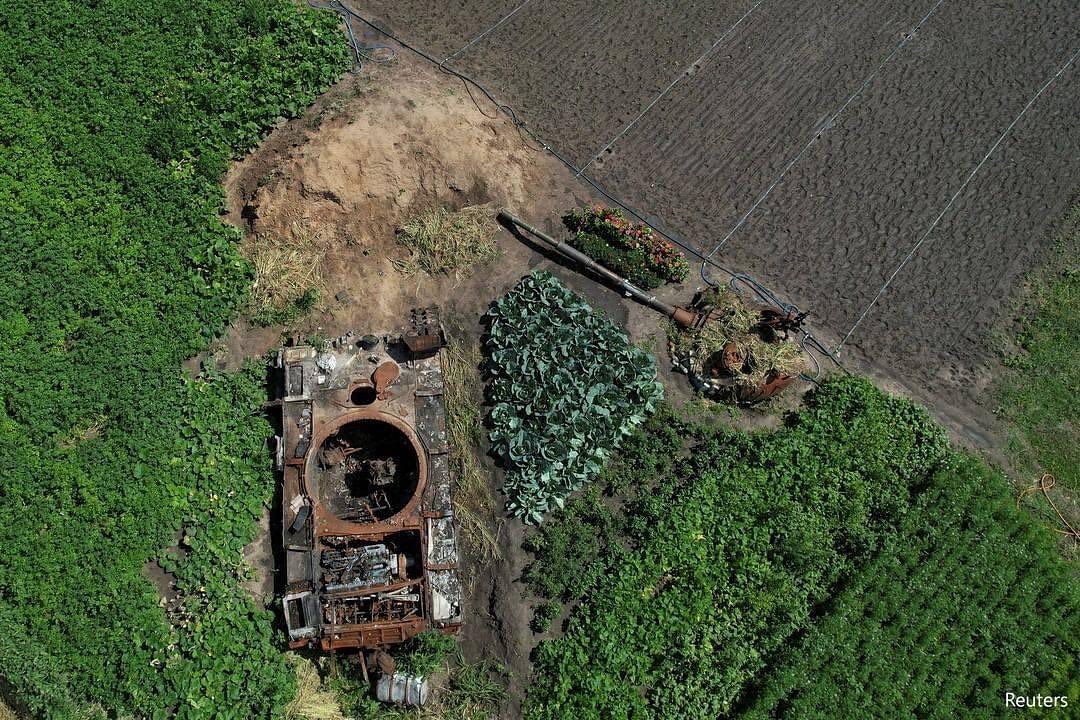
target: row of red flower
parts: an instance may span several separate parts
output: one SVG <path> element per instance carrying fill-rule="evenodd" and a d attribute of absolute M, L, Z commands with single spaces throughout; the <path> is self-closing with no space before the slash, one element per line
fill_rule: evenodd
<path fill-rule="evenodd" d="M 594 235 L 613 247 L 641 251 L 651 270 L 670 282 L 681 282 L 689 275 L 689 265 L 682 253 L 671 243 L 657 236 L 652 229 L 646 225 L 627 220 L 621 210 L 598 205 L 571 210 L 563 218 L 564 224 L 573 232 L 582 232 Z"/>

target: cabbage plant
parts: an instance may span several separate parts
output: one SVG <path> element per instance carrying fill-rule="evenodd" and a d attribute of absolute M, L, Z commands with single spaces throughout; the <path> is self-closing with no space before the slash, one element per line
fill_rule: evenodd
<path fill-rule="evenodd" d="M 631 345 L 625 332 L 543 271 L 526 276 L 487 312 L 490 328 L 486 339 L 490 441 L 505 470 L 504 490 L 509 511 L 531 523 L 538 523 L 552 507 L 562 507 L 566 497 L 597 476 L 618 443 L 653 412 L 664 393 L 656 377 L 655 361 L 649 354 Z"/>

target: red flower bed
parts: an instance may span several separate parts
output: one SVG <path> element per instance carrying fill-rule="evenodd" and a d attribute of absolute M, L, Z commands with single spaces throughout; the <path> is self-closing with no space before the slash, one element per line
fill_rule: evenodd
<path fill-rule="evenodd" d="M 641 254 L 647 269 L 669 282 L 682 282 L 689 275 L 689 265 L 682 253 L 671 243 L 657 236 L 648 225 L 628 221 L 620 210 L 598 205 L 573 210 L 563 216 L 564 223 L 572 232 L 592 235 L 613 248 Z"/>

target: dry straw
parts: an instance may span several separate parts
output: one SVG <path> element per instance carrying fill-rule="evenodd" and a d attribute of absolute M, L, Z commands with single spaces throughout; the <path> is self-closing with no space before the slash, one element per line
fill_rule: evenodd
<path fill-rule="evenodd" d="M 267 311 L 281 310 L 295 302 L 311 289 L 323 292 L 322 264 L 331 246 L 330 240 L 307 224 L 293 223 L 289 233 L 283 237 L 260 234 L 250 235 L 241 246 L 242 253 L 253 266 L 255 276 L 251 291 L 252 314 Z"/>
<path fill-rule="evenodd" d="M 452 342 L 443 354 L 442 361 L 445 385 L 444 393 L 451 464 L 455 474 L 454 493 L 455 512 L 464 548 L 469 555 L 484 564 L 500 559 L 501 555 L 495 531 L 496 515 L 490 485 L 490 474 L 480 463 L 483 424 L 480 415 L 480 400 L 476 389 L 483 386 L 479 374 L 481 359 L 479 347 L 473 341 Z"/>
<path fill-rule="evenodd" d="M 393 260 L 395 267 L 405 275 L 412 275 L 417 273 L 467 275 L 496 258 L 499 253 L 494 237 L 497 227 L 491 207 L 486 205 L 466 207 L 455 212 L 440 206 L 428 208 L 407 221 L 398 231 L 398 241 L 411 252 L 405 260 Z"/>

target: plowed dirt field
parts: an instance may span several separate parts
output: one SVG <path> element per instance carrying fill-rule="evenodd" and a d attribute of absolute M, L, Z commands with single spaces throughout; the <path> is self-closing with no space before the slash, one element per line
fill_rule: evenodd
<path fill-rule="evenodd" d="M 451 2 L 375 0 L 351 7 L 488 86 L 534 130 L 576 166 L 689 244 L 706 252 L 738 227 L 714 258 L 725 266 L 750 273 L 814 313 L 814 330 L 835 344 L 842 338 L 1007 127 L 1080 43 L 1080 5 L 1073 0 L 980 3 L 921 0 L 865 2 L 754 0 L 713 3 L 557 0 Z M 1027 272 L 1038 265 L 1073 193 L 1080 160 L 1080 66 L 1072 65 L 1036 101 L 981 168 L 847 342 L 842 357 L 866 362 L 938 406 L 977 400 L 993 373 L 992 331 L 1009 315 L 1011 297 Z"/>

